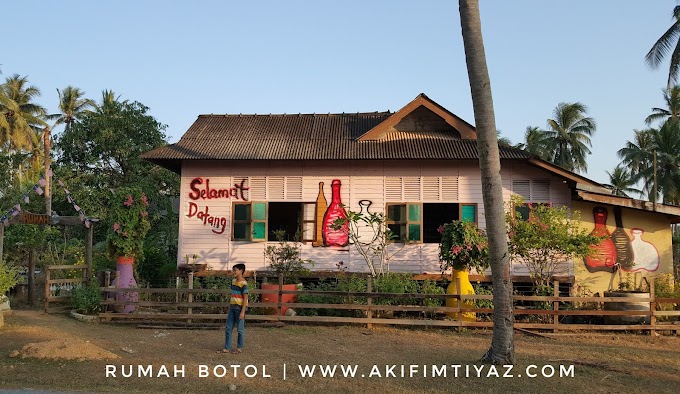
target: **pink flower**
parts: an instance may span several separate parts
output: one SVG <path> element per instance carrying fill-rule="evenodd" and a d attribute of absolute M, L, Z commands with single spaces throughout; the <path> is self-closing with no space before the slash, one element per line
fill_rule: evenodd
<path fill-rule="evenodd" d="M 126 232 L 124 232 L 122 233 L 123 237 L 127 237 L 126 238 L 128 237 L 128 233 Z"/>
<path fill-rule="evenodd" d="M 148 212 L 144 211 L 141 211 L 140 214 L 142 217 L 146 217 L 148 216 Z"/>
<path fill-rule="evenodd" d="M 459 245 L 457 245 L 453 247 L 451 251 L 453 254 L 457 254 L 461 252 L 464 249 Z"/>
<path fill-rule="evenodd" d="M 134 201 L 131 195 L 127 195 L 127 200 L 122 204 L 128 207 L 130 207 L 133 203 Z"/>
<path fill-rule="evenodd" d="M 119 232 L 120 228 L 120 227 L 119 223 L 115 223 L 114 222 L 113 227 L 114 232 Z"/>
<path fill-rule="evenodd" d="M 145 206 L 148 206 L 148 200 L 146 195 L 144 194 L 146 193 L 142 193 L 141 201 L 142 201 Z"/>
<path fill-rule="evenodd" d="M 442 225 L 440 225 L 437 230 L 438 233 L 442 234 L 444 230 L 444 226 Z"/>

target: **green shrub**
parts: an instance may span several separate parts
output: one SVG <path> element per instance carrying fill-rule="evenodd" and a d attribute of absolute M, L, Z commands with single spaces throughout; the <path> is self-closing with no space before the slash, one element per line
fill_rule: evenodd
<path fill-rule="evenodd" d="M 88 285 L 76 287 L 72 290 L 71 294 L 72 304 L 74 308 L 86 314 L 93 314 L 99 312 L 101 309 L 102 294 L 98 284 L 96 278 L 93 278 Z"/>
<path fill-rule="evenodd" d="M 5 293 L 8 291 L 18 283 L 18 270 L 12 265 L 6 262 L 0 261 L 0 301 L 3 301 L 5 297 Z"/>

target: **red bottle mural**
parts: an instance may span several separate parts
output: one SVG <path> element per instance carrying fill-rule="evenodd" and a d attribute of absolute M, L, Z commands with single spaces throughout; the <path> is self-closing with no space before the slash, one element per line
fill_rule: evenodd
<path fill-rule="evenodd" d="M 613 272 L 613 266 L 615 265 L 617 256 L 616 247 L 610 236 L 611 235 L 607 229 L 606 225 L 607 217 L 607 210 L 602 207 L 596 207 L 593 211 L 595 226 L 591 234 L 597 236 L 606 236 L 598 246 L 594 247 L 594 253 L 585 259 L 585 264 L 588 271 L 592 273 L 602 271 L 609 272 Z"/>
<path fill-rule="evenodd" d="M 323 227 L 322 234 L 325 246 L 345 246 L 349 244 L 348 229 L 348 225 L 346 222 L 341 229 L 335 230 L 331 227 L 334 221 L 341 217 L 346 218 L 347 214 L 345 210 L 342 206 L 340 191 L 341 185 L 341 181 L 336 179 L 332 181 L 331 187 L 332 191 L 332 195 L 331 202 L 323 217 Z"/>

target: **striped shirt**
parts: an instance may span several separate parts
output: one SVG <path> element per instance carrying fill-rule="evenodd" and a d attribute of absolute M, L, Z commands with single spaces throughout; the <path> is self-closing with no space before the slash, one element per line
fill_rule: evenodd
<path fill-rule="evenodd" d="M 233 278 L 231 286 L 231 294 L 230 305 L 237 305 L 242 306 L 243 304 L 244 295 L 248 294 L 248 288 L 247 283 L 245 280 L 238 282 Z"/>

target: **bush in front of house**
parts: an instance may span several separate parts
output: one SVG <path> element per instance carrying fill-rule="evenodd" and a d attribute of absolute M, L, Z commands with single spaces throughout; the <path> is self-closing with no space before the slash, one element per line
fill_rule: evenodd
<path fill-rule="evenodd" d="M 74 287 L 71 293 L 72 307 L 84 314 L 95 314 L 101 311 L 102 294 L 98 283 L 97 282 L 96 278 L 92 278 L 89 284 L 82 286 Z"/>

